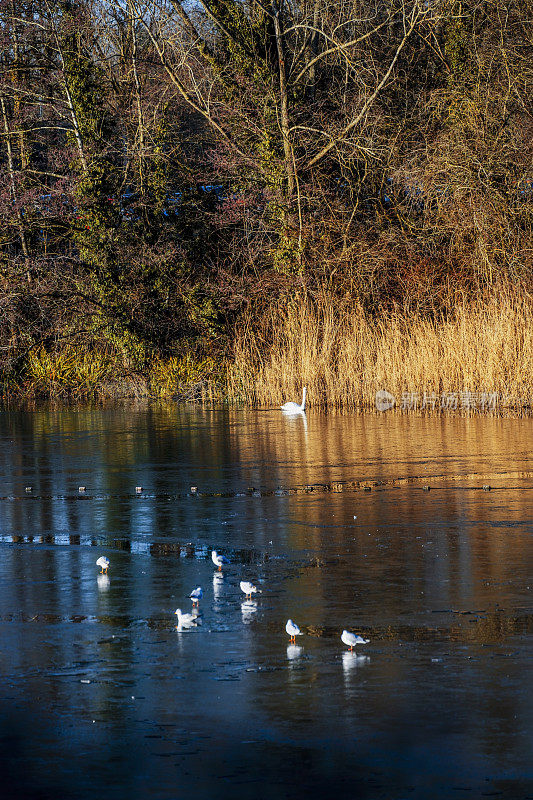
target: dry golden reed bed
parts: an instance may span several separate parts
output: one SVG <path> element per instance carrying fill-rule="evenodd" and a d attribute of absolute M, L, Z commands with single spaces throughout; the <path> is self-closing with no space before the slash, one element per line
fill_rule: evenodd
<path fill-rule="evenodd" d="M 227 369 L 225 394 L 229 400 L 264 406 L 275 406 L 288 399 L 299 400 L 303 384 L 307 386 L 310 405 L 344 408 L 374 407 L 376 390 L 386 390 L 396 396 L 397 404 L 408 394 L 423 399 L 424 393 L 437 399 L 437 407 L 442 396 L 456 393 L 461 408 L 461 393 L 470 392 L 477 396 L 477 405 L 484 393 L 496 394 L 498 407 L 531 407 L 533 395 L 533 298 L 507 289 L 483 302 L 456 305 L 446 317 L 429 320 L 416 315 L 389 312 L 376 319 L 367 318 L 359 306 L 335 303 L 325 291 L 317 298 L 298 296 L 288 305 L 271 310 L 260 325 L 250 319 L 242 325 L 235 340 L 234 359 Z"/>
<path fill-rule="evenodd" d="M 533 297 L 506 287 L 483 302 L 457 304 L 445 315 L 432 319 L 405 312 L 384 312 L 378 317 L 367 316 L 353 300 L 340 301 L 325 290 L 315 295 L 303 294 L 270 309 L 260 318 L 251 314 L 241 322 L 233 339 L 233 350 L 223 362 L 214 357 L 197 358 L 186 352 L 167 359 L 147 359 L 145 366 L 135 368 L 124 354 L 112 347 L 81 348 L 70 343 L 51 353 L 39 348 L 30 353 L 22 379 L 3 381 L 2 396 L 27 400 L 42 398 L 72 401 L 93 398 L 104 401 L 130 397 L 167 399 L 211 403 L 225 402 L 274 408 L 288 399 L 300 401 L 302 386 L 307 385 L 309 407 L 374 408 L 376 391 L 384 389 L 396 397 L 396 407 L 422 407 L 426 395 L 425 410 L 445 408 L 464 407 L 465 396 L 470 398 L 470 408 L 480 408 L 485 395 L 487 407 L 481 410 L 533 409 Z"/>

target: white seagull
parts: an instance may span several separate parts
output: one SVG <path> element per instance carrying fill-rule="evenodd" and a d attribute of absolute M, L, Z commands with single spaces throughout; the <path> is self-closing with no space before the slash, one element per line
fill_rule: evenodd
<path fill-rule="evenodd" d="M 197 624 L 198 615 L 194 613 L 183 613 L 179 608 L 174 612 L 178 619 L 178 627 L 191 627 Z"/>
<path fill-rule="evenodd" d="M 303 392 L 302 401 L 301 405 L 294 402 L 288 402 L 282 405 L 281 408 L 282 411 L 289 414 L 296 414 L 305 413 L 306 391 L 306 387 L 303 387 Z"/>
<path fill-rule="evenodd" d="M 101 567 L 101 573 L 99 574 L 107 573 L 110 563 L 109 559 L 108 558 L 104 556 L 100 556 L 96 561 L 96 565 Z"/>
<path fill-rule="evenodd" d="M 219 571 L 222 571 L 222 565 L 230 563 L 228 559 L 224 556 L 219 554 L 218 555 L 216 550 L 213 550 L 211 556 L 214 565 L 218 567 Z"/>
<path fill-rule="evenodd" d="M 201 587 L 197 587 L 191 592 L 189 596 L 192 601 L 193 605 L 194 606 L 198 606 L 199 602 L 203 595 L 203 591 Z"/>
<path fill-rule="evenodd" d="M 341 639 L 343 643 L 350 647 L 351 652 L 354 646 L 360 644 L 364 644 L 369 643 L 370 639 L 365 639 L 362 637 L 346 630 L 342 630 Z"/>
<path fill-rule="evenodd" d="M 295 637 L 298 635 L 302 635 L 300 630 L 298 626 L 289 618 L 286 624 L 285 629 L 290 638 L 291 643 L 295 643 Z"/>
<path fill-rule="evenodd" d="M 252 593 L 256 593 L 258 591 L 255 585 L 248 581 L 241 581 L 240 584 L 241 591 L 245 594 L 247 599 L 251 600 Z"/>

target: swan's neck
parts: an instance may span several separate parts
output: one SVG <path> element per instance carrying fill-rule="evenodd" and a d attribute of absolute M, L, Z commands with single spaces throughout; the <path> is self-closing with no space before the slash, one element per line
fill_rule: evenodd
<path fill-rule="evenodd" d="M 303 394 L 301 408 L 303 410 L 305 410 L 306 394 L 306 387 L 304 387 L 303 390 Z"/>

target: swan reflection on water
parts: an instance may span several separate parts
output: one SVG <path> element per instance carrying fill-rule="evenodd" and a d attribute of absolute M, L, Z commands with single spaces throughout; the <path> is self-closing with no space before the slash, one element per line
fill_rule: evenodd
<path fill-rule="evenodd" d="M 308 427 L 307 418 L 305 412 L 303 412 L 299 415 L 289 414 L 283 414 L 287 419 L 287 424 L 295 433 L 297 429 L 303 430 L 304 436 L 304 442 L 307 443 L 307 439 Z"/>
<path fill-rule="evenodd" d="M 107 591 L 110 587 L 110 580 L 109 576 L 105 573 L 99 573 L 97 576 L 97 582 L 98 590 L 103 592 Z"/>
<path fill-rule="evenodd" d="M 241 606 L 242 620 L 245 624 L 249 623 L 253 620 L 258 608 L 257 602 L 252 600 L 247 600 L 242 602 Z"/>
<path fill-rule="evenodd" d="M 307 419 L 305 411 L 301 411 L 303 412 L 297 413 L 283 412 L 283 416 L 286 420 L 287 426 L 294 432 L 298 429 L 303 430 L 305 442 L 307 443 L 307 438 L 308 426 Z"/>

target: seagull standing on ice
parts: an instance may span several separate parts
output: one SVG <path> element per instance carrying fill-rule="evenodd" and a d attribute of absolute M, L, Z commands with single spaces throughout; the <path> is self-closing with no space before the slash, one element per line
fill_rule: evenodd
<path fill-rule="evenodd" d="M 343 643 L 350 647 L 350 651 L 352 651 L 354 646 L 360 644 L 364 644 L 369 643 L 370 639 L 365 639 L 362 637 L 346 630 L 342 630 L 341 639 Z"/>
<path fill-rule="evenodd" d="M 101 573 L 99 574 L 107 573 L 110 563 L 109 559 L 108 558 L 104 556 L 100 556 L 96 561 L 96 565 L 97 565 L 101 567 Z"/>
<path fill-rule="evenodd" d="M 178 628 L 187 627 L 191 627 L 197 624 L 197 614 L 193 613 L 182 613 L 179 608 L 174 612 L 178 619 Z"/>
<path fill-rule="evenodd" d="M 298 635 L 302 635 L 300 630 L 298 626 L 289 618 L 285 627 L 287 633 L 290 637 L 291 644 L 296 642 L 295 637 Z"/>
<path fill-rule="evenodd" d="M 240 584 L 241 591 L 246 594 L 246 599 L 251 600 L 252 593 L 256 593 L 258 591 L 255 585 L 248 581 L 241 581 Z"/>
<path fill-rule="evenodd" d="M 218 567 L 219 571 L 222 571 L 222 564 L 229 564 L 229 560 L 225 556 L 218 554 L 216 550 L 213 550 L 211 556 L 213 563 Z"/>
<path fill-rule="evenodd" d="M 201 587 L 197 587 L 191 592 L 189 596 L 192 600 L 193 606 L 198 606 L 199 602 L 203 595 L 203 591 Z"/>

